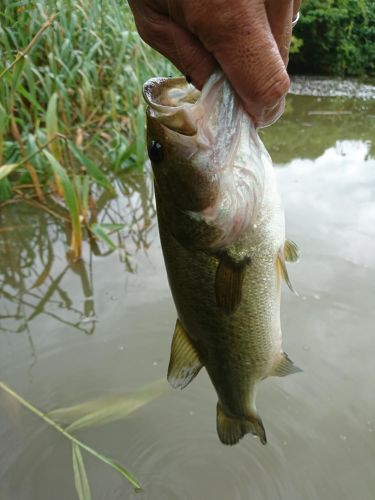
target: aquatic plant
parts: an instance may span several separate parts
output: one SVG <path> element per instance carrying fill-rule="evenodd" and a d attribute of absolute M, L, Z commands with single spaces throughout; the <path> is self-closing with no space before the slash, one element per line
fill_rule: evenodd
<path fill-rule="evenodd" d="M 108 397 L 86 402 L 69 408 L 61 408 L 48 413 L 43 412 L 7 385 L 4 381 L 0 380 L 0 387 L 5 393 L 54 429 L 72 443 L 72 457 L 75 485 L 79 500 L 91 500 L 91 492 L 82 454 L 82 450 L 114 469 L 129 481 L 136 490 L 141 490 L 141 484 L 134 475 L 119 463 L 89 446 L 73 435 L 75 431 L 105 424 L 123 419 L 136 410 L 165 393 L 168 387 L 166 381 L 162 380 L 155 381 L 131 394 L 114 397 Z M 66 421 L 70 423 L 67 427 L 63 427 L 58 421 Z"/>
<path fill-rule="evenodd" d="M 91 224 L 92 231 L 104 231 L 102 237 L 108 239 L 107 245 L 91 237 L 84 247 L 84 258 L 75 262 L 68 262 L 62 267 L 59 257 L 59 249 L 64 241 L 64 227 L 71 227 L 64 207 L 56 203 L 45 206 L 45 210 L 40 210 L 40 203 L 34 199 L 25 198 L 22 204 L 13 207 L 10 199 L 0 212 L 0 291 L 7 305 L 0 313 L 0 333 L 14 331 L 23 332 L 29 336 L 29 343 L 33 350 L 33 340 L 27 326 L 28 321 L 40 316 L 64 325 L 68 328 L 89 335 L 93 334 L 96 326 L 95 295 L 95 286 L 93 274 L 93 258 L 104 257 L 113 252 L 113 248 L 121 247 L 116 256 L 124 266 L 125 270 L 132 273 L 136 270 L 135 255 L 138 251 L 147 252 L 155 235 L 155 212 L 151 177 L 140 172 L 125 172 L 116 177 L 114 187 L 118 195 L 115 199 L 108 190 L 104 190 L 96 200 L 95 208 L 97 220 L 101 221 L 99 225 Z M 67 284 L 72 278 L 73 274 L 76 281 L 75 291 L 80 293 L 81 300 L 74 300 Z M 114 229 L 116 239 L 112 238 Z"/>
<path fill-rule="evenodd" d="M 145 160 L 144 109 L 141 91 L 143 81 L 156 74 L 169 74 L 174 71 L 171 64 L 148 48 L 139 38 L 127 3 L 114 0 L 49 1 L 27 2 L 4 2 L 0 1 L 0 180 L 0 201 L 33 199 L 43 208 L 53 213 L 52 205 L 63 206 L 64 214 L 70 222 L 70 255 L 73 260 L 80 258 L 83 237 L 99 238 L 112 249 L 116 247 L 108 233 L 118 231 L 120 220 L 107 227 L 96 220 L 96 200 L 104 190 L 115 196 L 113 188 L 115 176 L 127 169 L 143 169 Z"/>

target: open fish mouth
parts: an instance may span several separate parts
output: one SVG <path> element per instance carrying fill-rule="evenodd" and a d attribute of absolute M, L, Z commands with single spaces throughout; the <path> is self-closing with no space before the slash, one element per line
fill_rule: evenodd
<path fill-rule="evenodd" d="M 188 83 L 184 77 L 168 78 L 162 78 L 159 77 L 150 79 L 146 82 L 143 88 L 143 92 L 144 98 L 149 107 L 148 111 L 152 117 L 156 119 L 170 130 L 177 132 L 183 135 L 192 136 L 196 134 L 198 129 L 197 125 L 198 121 L 203 115 L 203 107 L 198 103 L 201 93 L 192 84 Z"/>
<path fill-rule="evenodd" d="M 191 215 L 203 220 L 205 224 L 215 228 L 218 237 L 211 244 L 212 249 L 219 249 L 234 242 L 240 234 L 256 223 L 264 192 L 264 180 L 266 170 L 272 168 L 271 160 L 256 132 L 254 125 L 223 73 L 218 70 L 211 75 L 200 92 L 183 77 L 171 78 L 153 78 L 145 83 L 143 90 L 145 100 L 148 105 L 148 128 L 156 131 L 168 153 L 169 170 L 165 169 L 162 175 L 166 178 L 166 171 L 172 172 L 168 189 L 173 193 L 180 191 L 175 203 Z M 176 187 L 178 179 L 182 179 L 179 188 Z M 189 199 L 184 193 L 192 193 Z M 195 202 L 191 203 L 193 197 Z"/>

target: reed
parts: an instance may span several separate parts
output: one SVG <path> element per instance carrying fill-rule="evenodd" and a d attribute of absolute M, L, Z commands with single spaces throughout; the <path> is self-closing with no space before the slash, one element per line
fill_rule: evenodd
<path fill-rule="evenodd" d="M 116 461 L 110 458 L 84 443 L 72 434 L 72 432 L 63 427 L 58 423 L 48 414 L 39 409 L 15 391 L 8 385 L 4 381 L 0 380 L 0 389 L 25 408 L 53 428 L 68 440 L 72 445 L 72 454 L 73 468 L 76 490 L 80 500 L 91 500 L 91 495 L 89 483 L 81 451 L 82 450 L 109 466 L 118 472 L 130 482 L 136 490 L 141 490 L 141 485 L 133 474 Z M 99 400 L 93 403 L 86 403 L 73 408 L 74 413 L 84 415 L 78 419 L 79 428 L 92 426 L 124 418 L 136 409 L 146 404 L 159 396 L 165 392 L 165 381 L 157 381 L 145 389 L 139 391 L 136 395 L 136 402 L 134 396 L 118 398 L 108 404 L 108 400 Z M 60 418 L 66 414 L 72 413 L 71 409 L 63 409 L 58 412 Z"/>
<path fill-rule="evenodd" d="M 73 260 L 80 258 L 82 242 L 86 237 L 99 238 L 109 245 L 108 228 L 100 227 L 95 219 L 95 193 L 98 198 L 104 190 L 113 191 L 114 177 L 127 169 L 143 169 L 145 160 L 144 119 L 144 107 L 141 92 L 143 82 L 151 76 L 173 74 L 174 70 L 171 64 L 144 44 L 138 36 L 127 2 L 118 0 L 41 0 L 34 2 L 0 1 L 0 203 L 14 197 L 20 200 L 32 197 L 43 207 L 48 208 L 51 199 L 63 205 L 71 224 L 70 239 L 70 254 Z"/>

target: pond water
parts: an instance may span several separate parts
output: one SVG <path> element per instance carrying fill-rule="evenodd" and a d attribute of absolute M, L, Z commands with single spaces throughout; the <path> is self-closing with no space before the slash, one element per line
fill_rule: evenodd
<path fill-rule="evenodd" d="M 136 493 L 130 484 L 112 469 L 84 453 L 93 499 L 212 500 L 297 500 L 374 499 L 375 484 L 375 362 L 375 100 L 290 95 L 283 119 L 262 134 L 274 160 L 285 207 L 288 237 L 297 242 L 302 253 L 300 263 L 290 266 L 290 276 L 299 296 L 282 289 L 282 320 L 285 349 L 304 372 L 284 379 L 271 378 L 263 382 L 256 402 L 268 434 L 267 447 L 247 435 L 235 448 L 221 445 L 216 434 L 216 394 L 204 370 L 184 391 L 174 391 L 165 383 L 160 395 L 119 421 L 75 433 L 82 441 L 127 466 L 141 482 L 144 490 Z M 110 395 L 125 395 L 166 377 L 170 344 L 176 316 L 166 277 L 157 230 L 150 175 L 125 175 L 118 183 L 122 196 L 103 205 L 107 220 L 124 220 L 127 225 L 119 236 L 125 249 L 111 253 L 99 244 L 94 251 L 85 246 L 84 259 L 75 265 L 67 265 L 64 224 L 27 205 L 9 205 L 0 212 L 0 379 L 45 412 Z M 0 390 L 0 500 L 76 500 L 70 442 Z"/>

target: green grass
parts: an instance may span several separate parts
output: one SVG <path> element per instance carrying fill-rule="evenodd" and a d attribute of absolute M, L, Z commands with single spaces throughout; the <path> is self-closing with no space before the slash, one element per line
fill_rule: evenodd
<path fill-rule="evenodd" d="M 98 222 L 90 213 L 90 208 L 103 190 L 111 190 L 114 176 L 128 169 L 142 169 L 145 161 L 144 120 L 144 107 L 141 90 L 143 82 L 152 76 L 173 74 L 175 71 L 171 64 L 144 44 L 138 35 L 127 2 L 118 0 L 104 0 L 24 1 L 0 0 L 0 203 L 31 197 L 35 198 L 42 208 L 47 207 L 51 198 L 63 200 L 73 228 L 70 245 L 73 258 L 79 258 L 81 241 L 92 225 L 96 223 L 94 237 L 103 234 L 97 226 Z"/>
<path fill-rule="evenodd" d="M 75 486 L 79 500 L 92 500 L 89 482 L 81 450 L 93 456 L 98 460 L 114 469 L 130 482 L 137 491 L 142 488 L 140 483 L 133 474 L 116 461 L 84 443 L 72 433 L 79 429 L 85 429 L 124 419 L 138 409 L 146 405 L 166 392 L 168 385 L 164 380 L 157 380 L 139 389 L 136 393 L 114 397 L 108 397 L 82 403 L 69 408 L 60 408 L 48 413 L 43 412 L 11 388 L 4 381 L 0 380 L 0 391 L 3 391 L 14 400 L 57 431 L 72 444 L 72 457 Z M 70 425 L 64 428 L 58 420 L 70 420 Z"/>

